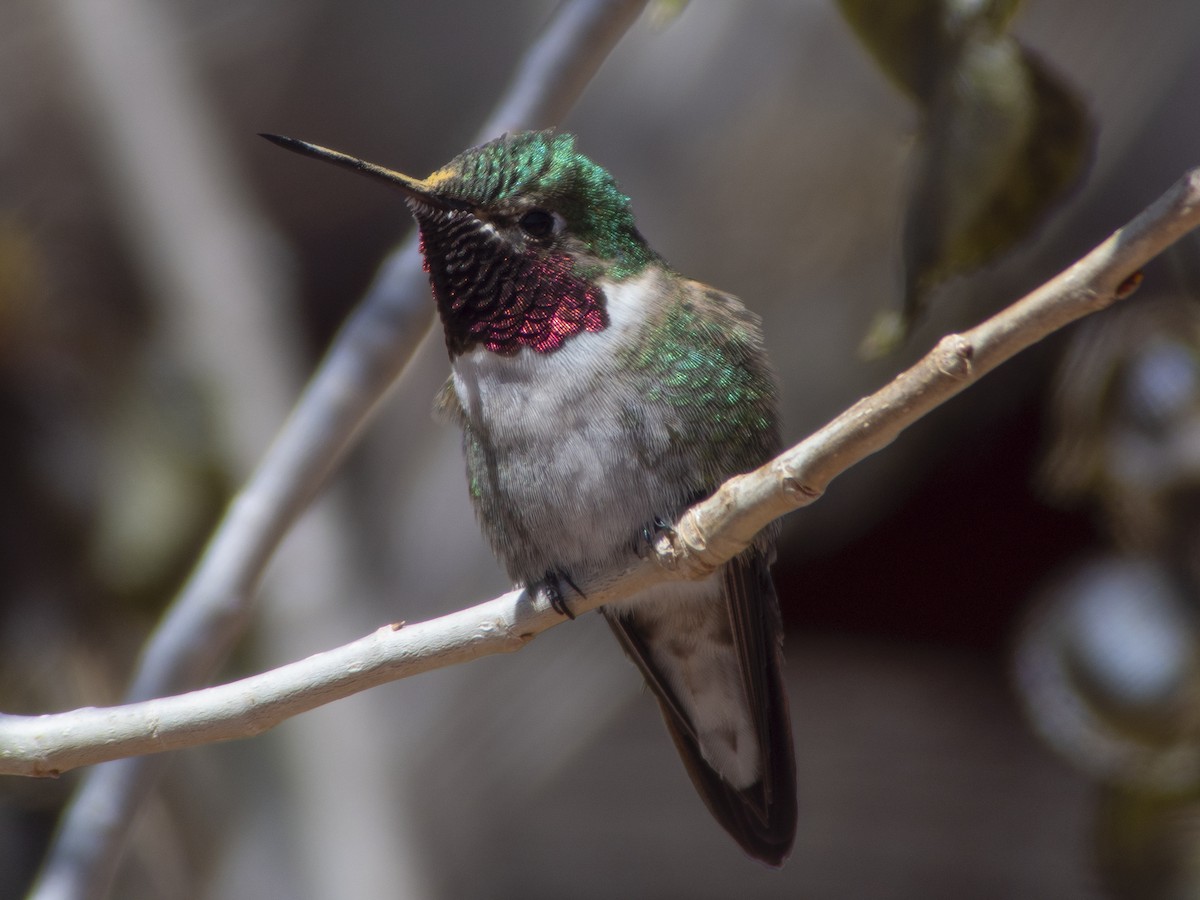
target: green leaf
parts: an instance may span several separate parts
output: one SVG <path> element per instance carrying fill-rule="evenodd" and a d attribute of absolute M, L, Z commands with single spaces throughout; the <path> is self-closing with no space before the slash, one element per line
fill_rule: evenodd
<path fill-rule="evenodd" d="M 842 13 L 886 75 L 919 106 L 921 121 L 912 190 L 904 228 L 905 292 L 901 309 L 880 314 L 863 346 L 868 356 L 886 353 L 903 341 L 926 307 L 930 293 L 947 279 L 989 263 L 1035 229 L 1087 169 L 1094 133 L 1081 101 L 1044 64 L 1004 31 L 1019 6 L 1019 0 L 984 0 L 972 6 L 964 0 L 838 0 Z"/>
<path fill-rule="evenodd" d="M 1091 157 L 1092 128 L 1080 100 L 1036 58 L 1010 38 L 1001 36 L 988 40 L 973 40 L 964 45 L 963 59 L 949 71 L 945 89 L 932 104 L 918 153 L 917 173 L 905 223 L 904 254 L 906 273 L 904 316 L 909 324 L 921 315 L 930 292 L 948 278 L 985 265 L 1032 232 L 1084 174 Z"/>

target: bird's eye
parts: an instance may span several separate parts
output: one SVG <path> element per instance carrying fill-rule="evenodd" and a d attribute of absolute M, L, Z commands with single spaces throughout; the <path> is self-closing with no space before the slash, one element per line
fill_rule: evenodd
<path fill-rule="evenodd" d="M 523 214 L 518 221 L 519 227 L 529 236 L 536 239 L 544 239 L 549 237 L 556 231 L 556 220 L 553 214 L 542 208 L 532 208 Z"/>

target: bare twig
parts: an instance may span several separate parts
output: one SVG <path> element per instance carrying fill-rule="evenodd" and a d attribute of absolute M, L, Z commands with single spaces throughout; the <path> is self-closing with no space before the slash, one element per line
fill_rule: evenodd
<path fill-rule="evenodd" d="M 207 680 L 248 624 L 257 583 L 279 543 L 340 461 L 378 401 L 403 368 L 431 322 L 432 314 L 414 243 L 410 241 L 385 261 L 369 293 L 343 329 L 283 429 L 247 485 L 233 501 L 191 577 L 146 645 L 126 698 L 134 702 L 185 689 Z M 564 115 L 610 50 L 643 9 L 646 0 L 575 0 L 564 5 L 529 53 L 480 139 L 492 137 L 498 129 L 544 127 Z M 89 773 L 69 808 L 32 896 L 43 900 L 104 895 L 133 815 L 157 771 L 144 760 L 127 760 Z"/>
<path fill-rule="evenodd" d="M 838 474 L 890 443 L 904 429 L 1003 362 L 1059 328 L 1128 295 L 1136 287 L 1142 266 L 1200 223 L 1200 171 L 1191 171 L 1158 201 L 1073 266 L 1010 307 L 966 333 L 944 337 L 932 351 L 882 389 L 858 403 L 821 430 L 756 471 L 727 481 L 715 495 L 685 513 L 673 534 L 660 537 L 655 556 L 600 583 L 583 585 L 586 598 L 572 598 L 572 608 L 581 614 L 665 580 L 702 577 L 745 548 L 761 528 L 778 516 L 816 500 Z M 87 709 L 53 716 L 0 718 L 0 772 L 41 776 L 131 753 L 148 753 L 257 734 L 296 714 L 377 684 L 486 655 L 518 649 L 534 636 L 563 620 L 542 600 L 519 590 L 469 609 L 413 626 L 389 625 L 358 641 L 241 681 L 170 698 L 103 710 Z"/>

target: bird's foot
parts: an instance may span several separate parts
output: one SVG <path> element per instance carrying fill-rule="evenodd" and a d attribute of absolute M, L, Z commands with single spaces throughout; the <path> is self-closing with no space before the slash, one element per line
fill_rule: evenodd
<path fill-rule="evenodd" d="M 634 541 L 634 550 L 640 558 L 646 559 L 654 555 L 654 548 L 658 538 L 664 535 L 674 535 L 674 529 L 671 523 L 661 516 L 655 516 L 653 520 L 643 525 L 637 534 Z"/>
<path fill-rule="evenodd" d="M 576 616 L 568 606 L 563 587 L 564 583 L 577 593 L 581 597 L 586 597 L 567 572 L 550 570 L 545 573 L 542 579 L 529 585 L 530 589 L 536 593 L 544 595 L 552 609 L 569 619 L 575 620 Z"/>

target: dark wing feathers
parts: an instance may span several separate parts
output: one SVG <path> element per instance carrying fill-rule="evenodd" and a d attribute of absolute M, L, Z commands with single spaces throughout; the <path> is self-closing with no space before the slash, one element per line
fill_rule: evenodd
<path fill-rule="evenodd" d="M 775 867 L 782 864 L 791 850 L 797 823 L 795 765 L 786 696 L 781 677 L 781 624 L 775 591 L 763 552 L 753 549 L 724 567 L 725 591 L 747 699 L 754 713 L 760 754 L 761 780 L 743 791 L 730 786 L 703 758 L 694 730 L 662 676 L 656 670 L 633 622 L 618 613 L 604 612 L 609 623 L 626 652 L 637 665 L 659 702 L 668 728 L 691 779 L 711 813 L 749 855 Z"/>

